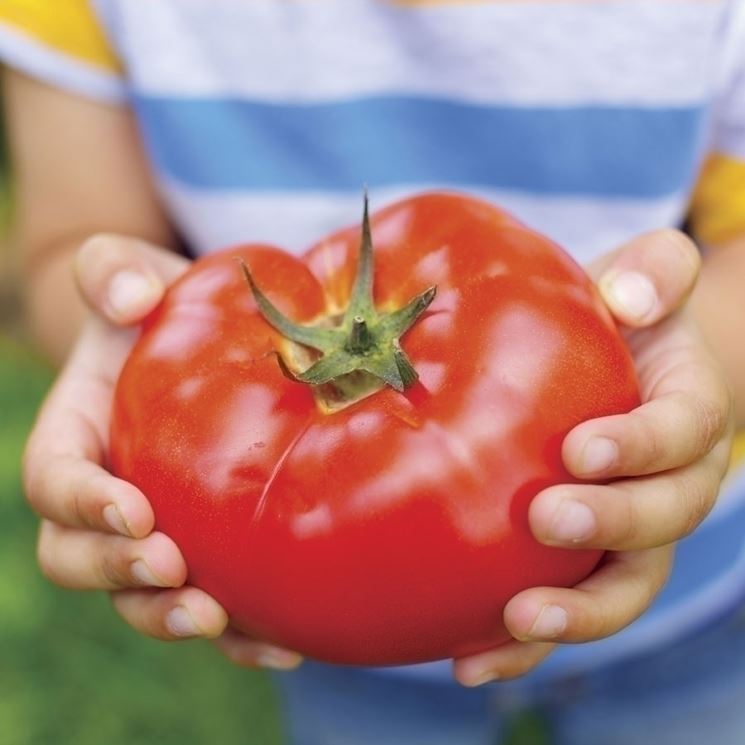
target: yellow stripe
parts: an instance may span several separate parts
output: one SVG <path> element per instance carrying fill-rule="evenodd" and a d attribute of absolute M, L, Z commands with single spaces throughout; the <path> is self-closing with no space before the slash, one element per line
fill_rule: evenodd
<path fill-rule="evenodd" d="M 690 215 L 692 229 L 697 238 L 707 245 L 716 245 L 745 234 L 745 162 L 737 160 L 721 154 L 714 154 L 707 161 L 702 171 L 692 199 Z"/>
<path fill-rule="evenodd" d="M 741 431 L 735 438 L 732 453 L 731 462 L 731 466 L 741 465 L 745 464 L 745 431 Z"/>
<path fill-rule="evenodd" d="M 119 72 L 121 68 L 119 62 L 110 45 L 87 0 L 0 0 L 0 22 L 5 22 L 56 51 L 110 72 Z"/>

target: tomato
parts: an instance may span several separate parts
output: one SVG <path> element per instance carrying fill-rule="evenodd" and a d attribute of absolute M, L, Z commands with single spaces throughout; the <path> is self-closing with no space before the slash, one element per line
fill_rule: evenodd
<path fill-rule="evenodd" d="M 234 623 L 249 634 L 326 662 L 372 665 L 406 664 L 469 654 L 498 645 L 510 637 L 501 620 L 509 598 L 529 586 L 573 586 L 595 568 L 602 552 L 543 547 L 532 537 L 526 517 L 531 499 L 547 485 L 573 481 L 561 463 L 561 439 L 582 420 L 629 411 L 640 402 L 631 356 L 588 277 L 559 247 L 488 203 L 456 194 L 430 193 L 398 202 L 375 214 L 370 223 L 375 249 L 374 304 L 364 301 L 372 264 L 359 260 L 360 228 L 345 229 L 319 242 L 300 259 L 268 245 L 245 245 L 202 258 L 175 284 L 145 324 L 118 381 L 111 426 L 110 459 L 113 472 L 137 485 L 153 503 L 157 528 L 173 538 L 187 561 L 190 584 L 203 588 L 225 607 Z M 330 339 L 356 308 L 357 342 L 369 336 L 364 319 L 402 308 L 419 296 L 421 301 L 400 340 L 383 338 L 381 353 L 348 340 L 324 357 L 276 330 L 281 321 L 303 339 L 301 326 Z M 385 382 L 365 371 L 317 378 L 312 386 L 300 380 L 311 367 L 317 376 L 333 353 L 344 371 L 350 355 L 363 365 L 415 370 L 414 379 Z M 249 266 L 255 300 L 235 257 Z"/>

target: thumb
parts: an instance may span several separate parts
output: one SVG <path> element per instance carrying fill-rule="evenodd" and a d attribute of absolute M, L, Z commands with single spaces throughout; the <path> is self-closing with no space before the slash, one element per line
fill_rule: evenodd
<path fill-rule="evenodd" d="M 109 234 L 99 234 L 85 241 L 76 254 L 74 265 L 75 277 L 82 296 L 93 311 L 117 325 L 127 325 L 136 323 L 146 316 L 159 302 L 167 286 L 185 271 L 191 262 L 167 249 L 154 246 L 139 239 Z"/>
<path fill-rule="evenodd" d="M 606 304 L 620 322 L 630 327 L 643 327 L 652 325 L 669 315 L 682 306 L 693 289 L 699 272 L 701 261 L 698 250 L 693 242 L 681 232 L 673 230 L 661 230 L 642 235 L 596 261 L 587 268 L 595 281 Z"/>

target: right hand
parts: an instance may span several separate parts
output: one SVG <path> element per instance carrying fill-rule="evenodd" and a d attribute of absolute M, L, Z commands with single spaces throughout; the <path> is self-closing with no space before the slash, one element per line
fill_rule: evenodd
<path fill-rule="evenodd" d="M 200 637 L 213 638 L 224 653 L 237 664 L 288 669 L 299 665 L 299 655 L 248 638 L 230 627 L 226 612 L 210 595 L 186 584 L 187 572 L 185 561 L 172 539 L 154 530 L 154 515 L 146 496 L 131 484 L 115 477 L 105 470 L 111 404 L 116 380 L 138 332 L 132 327 L 157 305 L 166 287 L 188 268 L 187 259 L 131 238 L 103 235 L 88 240 L 76 254 L 75 272 L 80 291 L 94 312 L 85 326 L 67 362 L 42 407 L 27 444 L 24 459 L 24 484 L 29 503 L 42 519 L 38 544 L 38 560 L 45 577 L 63 587 L 81 590 L 101 589 L 110 591 L 115 609 L 132 628 L 148 636 L 166 640 Z"/>

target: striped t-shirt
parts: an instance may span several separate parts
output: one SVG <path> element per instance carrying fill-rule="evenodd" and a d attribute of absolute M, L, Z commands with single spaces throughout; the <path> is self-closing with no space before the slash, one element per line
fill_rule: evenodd
<path fill-rule="evenodd" d="M 583 263 L 641 232 L 688 222 L 700 243 L 710 250 L 745 231 L 745 1 L 737 0 L 81 0 L 0 0 L 0 59 L 67 92 L 134 109 L 159 188 L 175 225 L 196 253 L 239 242 L 268 241 L 298 252 L 328 231 L 357 221 L 362 185 L 368 184 L 374 208 L 415 191 L 439 187 L 471 192 L 499 204 L 531 226 L 553 237 Z M 580 670 L 689 631 L 745 599 L 745 481 L 739 488 L 734 475 L 718 508 L 695 535 L 682 542 L 673 578 L 649 614 L 610 640 L 559 651 L 542 670 Z"/>

